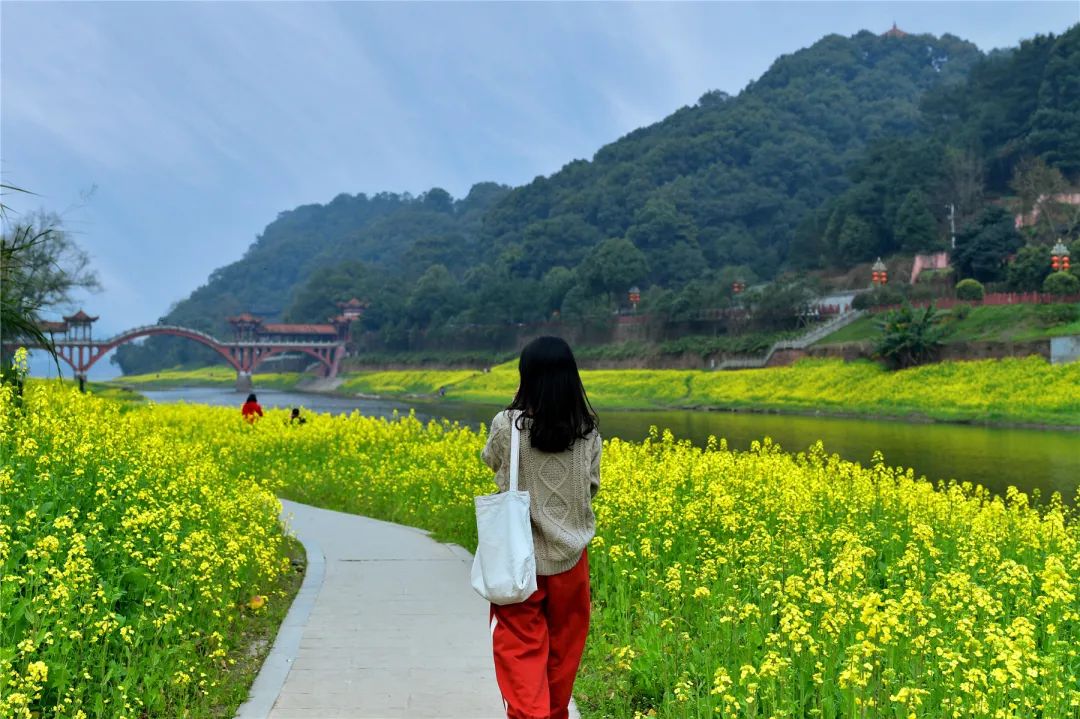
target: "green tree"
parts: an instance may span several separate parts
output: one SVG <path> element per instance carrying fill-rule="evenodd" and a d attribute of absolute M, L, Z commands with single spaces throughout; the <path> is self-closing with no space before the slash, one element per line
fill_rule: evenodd
<path fill-rule="evenodd" d="M 836 241 L 836 252 L 844 265 L 850 265 L 873 258 L 878 252 L 880 243 L 875 230 L 870 224 L 858 216 L 851 214 L 844 219 L 841 229 Z"/>
<path fill-rule="evenodd" d="M 354 297 L 365 300 L 372 296 L 378 284 L 378 278 L 368 266 L 358 261 L 346 261 L 339 265 L 323 267 L 313 272 L 309 279 L 297 291 L 285 315 L 288 322 L 310 322 L 321 323 L 338 314 L 339 310 L 336 303 L 346 301 Z"/>
<path fill-rule="evenodd" d="M 894 230 L 895 240 L 903 251 L 913 253 L 940 248 L 941 244 L 936 220 L 928 208 L 925 196 L 921 191 L 914 189 L 908 192 L 898 210 Z"/>
<path fill-rule="evenodd" d="M 958 233 L 956 248 L 953 255 L 953 261 L 961 275 L 973 277 L 984 283 L 1004 280 L 1006 259 L 1023 245 L 1023 241 L 1015 230 L 1012 218 L 1004 208 L 991 207 L 986 209 L 970 224 Z"/>
<path fill-rule="evenodd" d="M 983 285 L 976 280 L 970 278 L 959 281 L 956 286 L 956 296 L 958 300 L 973 301 L 981 301 L 985 295 L 985 290 Z"/>
<path fill-rule="evenodd" d="M 545 317 L 549 317 L 554 311 L 561 311 L 564 299 L 577 280 L 575 273 L 571 270 L 562 266 L 557 266 L 550 269 L 545 275 L 541 283 Z"/>
<path fill-rule="evenodd" d="M 1044 293 L 1059 296 L 1068 296 L 1080 294 L 1080 280 L 1074 275 L 1069 272 L 1059 271 L 1051 274 L 1045 279 L 1042 289 Z"/>
<path fill-rule="evenodd" d="M 426 208 L 438 212 L 448 213 L 453 211 L 454 201 L 451 195 L 446 190 L 436 187 L 423 194 L 421 200 Z"/>
<path fill-rule="evenodd" d="M 0 234 L 0 373 L 6 382 L 12 379 L 10 352 L 21 342 L 39 344 L 55 357 L 51 343 L 39 328 L 43 312 L 71 304 L 76 291 L 97 291 L 101 287 L 95 272 L 91 269 L 89 257 L 63 229 L 57 216 L 41 212 L 33 221 L 10 224 Z"/>
<path fill-rule="evenodd" d="M 648 272 L 649 268 L 645 255 L 630 241 L 624 238 L 613 238 L 604 241 L 595 247 L 586 258 L 579 270 L 581 278 L 593 292 L 602 292 L 617 296 L 625 293 L 631 286 L 644 280 Z"/>
<path fill-rule="evenodd" d="M 425 327 L 440 317 L 449 317 L 456 313 L 461 299 L 460 286 L 444 265 L 432 265 L 417 282 L 409 296 L 405 308 L 408 317 L 416 326 Z"/>
<path fill-rule="evenodd" d="M 1022 292 L 1038 291 L 1042 286 L 1044 280 L 1051 271 L 1051 255 L 1049 247 L 1042 245 L 1027 245 L 1019 250 L 1011 264 L 1007 267 L 1006 278 L 1010 290 Z"/>
<path fill-rule="evenodd" d="M 1077 69 L 1080 65 L 1080 23 L 1057 38 L 1049 52 L 1037 93 L 1037 108 L 1032 116 L 1028 145 L 1032 151 L 1045 158 L 1048 163 L 1056 167 L 1066 174 L 1075 177 L 1080 176 L 1080 92 L 1078 88 Z"/>

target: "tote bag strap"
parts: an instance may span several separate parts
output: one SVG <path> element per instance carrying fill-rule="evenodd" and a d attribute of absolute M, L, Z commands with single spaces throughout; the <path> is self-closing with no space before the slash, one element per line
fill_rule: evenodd
<path fill-rule="evenodd" d="M 509 491 L 514 492 L 518 491 L 519 469 L 520 445 L 520 431 L 517 424 L 518 416 L 511 412 L 510 414 L 512 430 L 510 454 L 510 482 Z"/>

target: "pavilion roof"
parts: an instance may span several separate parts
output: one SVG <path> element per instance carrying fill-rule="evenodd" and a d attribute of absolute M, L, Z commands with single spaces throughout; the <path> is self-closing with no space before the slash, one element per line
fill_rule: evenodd
<path fill-rule="evenodd" d="M 100 317 L 96 316 L 90 316 L 81 309 L 71 316 L 66 316 L 62 319 L 70 323 L 86 323 L 95 321 Z"/>
<path fill-rule="evenodd" d="M 228 318 L 229 323 L 261 323 L 262 320 L 246 312 L 234 317 Z"/>

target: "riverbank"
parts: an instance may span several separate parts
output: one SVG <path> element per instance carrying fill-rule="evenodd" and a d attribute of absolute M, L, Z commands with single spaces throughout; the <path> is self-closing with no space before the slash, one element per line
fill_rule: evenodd
<path fill-rule="evenodd" d="M 1080 428 L 1080 363 L 1054 366 L 1036 356 L 1031 358 L 937 363 L 892 373 L 869 361 L 805 360 L 789 367 L 718 372 L 694 370 L 582 370 L 582 376 L 592 401 L 599 409 L 632 410 L 683 409 L 782 413 L 1033 427 Z M 460 370 L 409 370 L 362 372 L 344 376 L 332 393 L 340 395 L 504 405 L 517 387 L 516 363 L 505 363 L 488 371 Z M 202 380 L 222 386 L 231 385 L 235 379 L 227 368 L 222 371 L 200 370 L 121 378 L 114 382 L 128 387 L 176 386 L 161 383 L 202 373 Z M 254 375 L 256 387 L 305 391 L 299 375 Z"/>

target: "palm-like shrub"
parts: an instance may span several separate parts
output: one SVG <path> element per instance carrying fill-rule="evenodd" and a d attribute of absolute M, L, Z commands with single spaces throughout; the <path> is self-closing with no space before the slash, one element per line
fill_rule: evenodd
<path fill-rule="evenodd" d="M 876 322 L 881 333 L 875 344 L 875 352 L 896 370 L 934 361 L 938 356 L 948 329 L 941 324 L 942 315 L 932 304 L 922 309 L 914 309 L 906 302 L 901 308 L 888 313 L 881 319 Z"/>

